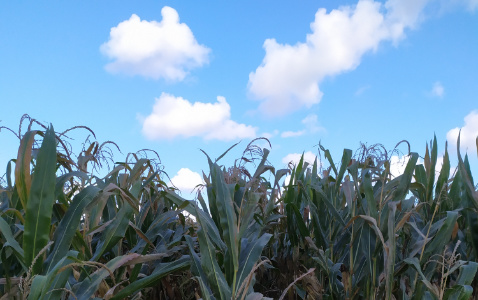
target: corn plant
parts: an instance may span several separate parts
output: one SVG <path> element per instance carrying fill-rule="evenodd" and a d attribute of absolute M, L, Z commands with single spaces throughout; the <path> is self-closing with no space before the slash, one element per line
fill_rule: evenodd
<path fill-rule="evenodd" d="M 203 201 L 203 210 L 194 202 L 188 202 L 169 192 L 169 197 L 178 203 L 188 203 L 187 210 L 194 215 L 199 226 L 196 237 L 185 235 L 192 258 L 191 270 L 200 284 L 203 299 L 266 299 L 259 293 L 254 292 L 254 273 L 259 266 L 265 263 L 261 258 L 262 251 L 272 235 L 263 231 L 264 223 L 256 221 L 259 202 L 265 195 L 259 191 L 260 183 L 260 176 L 267 171 L 275 172 L 267 163 L 268 150 L 264 149 L 262 159 L 253 175 L 246 181 L 237 173 L 233 181 L 229 175 L 226 183 L 227 172 L 218 165 L 217 160 L 214 162 L 207 156 L 210 169 L 210 176 L 205 179 L 207 183 L 208 205 Z M 242 170 L 236 166 L 231 172 Z"/>
<path fill-rule="evenodd" d="M 283 234 L 277 241 L 273 261 L 275 266 L 293 277 L 312 266 L 318 266 L 317 281 L 295 286 L 296 293 L 305 297 L 312 294 L 309 290 L 319 290 L 323 299 L 394 299 L 453 299 L 460 298 L 467 299 L 473 290 L 471 286 L 478 265 L 472 261 L 475 257 L 473 239 L 477 231 L 472 227 L 476 210 L 471 203 L 477 199 L 467 160 L 461 161 L 457 175 L 449 180 L 450 167 L 447 151 L 444 158 L 444 164 L 435 184 L 435 168 L 437 157 L 437 142 L 434 138 L 430 152 L 427 146 L 423 165 L 417 165 L 418 154 L 411 152 L 404 173 L 393 179 L 390 173 L 390 164 L 388 160 L 365 156 L 361 161 L 353 159 L 352 150 L 344 150 L 340 167 L 336 167 L 328 150 L 320 147 L 331 166 L 320 177 L 316 161 L 311 169 L 302 159 L 292 170 L 292 175 L 282 199 L 286 217 L 281 225 Z M 468 221 L 459 222 L 464 216 Z"/>
<path fill-rule="evenodd" d="M 269 150 L 249 144 L 242 157 L 230 169 L 218 164 L 230 149 L 213 161 L 208 155 L 209 174 L 204 176 L 207 203 L 198 192 L 198 201 L 186 200 L 164 182 L 165 174 L 155 159 L 148 158 L 144 151 L 127 155 L 124 161 L 115 163 L 106 175 L 100 175 L 104 162 L 112 161 L 111 142 L 100 143 L 87 139 L 79 155 L 75 156 L 65 136 L 72 130 L 60 133 L 26 116 L 30 123 L 25 133 L 12 131 L 20 140 L 17 158 L 7 162 L 5 180 L 0 183 L 0 299 L 89 299 L 93 297 L 107 299 L 336 299 L 468 299 L 477 297 L 478 243 L 478 196 L 467 155 L 461 157 L 459 136 L 457 145 L 458 168 L 452 173 L 447 145 L 439 174 L 436 137 L 426 146 L 422 164 L 418 153 L 408 151 L 408 159 L 403 174 L 392 177 L 389 153 L 381 145 L 363 146 L 356 152 L 346 149 L 337 165 L 329 151 L 319 144 L 319 150 L 330 166 L 324 170 L 318 158 L 311 166 L 302 159 L 288 169 L 275 170 L 267 161 Z M 260 161 L 252 172 L 245 167 L 256 161 Z M 282 178 L 288 174 L 291 178 L 281 186 Z M 77 126 L 87 131 L 94 137 L 89 127 Z"/>
<path fill-rule="evenodd" d="M 2 241 L 0 253 L 0 264 L 3 298 L 16 299 L 58 299 L 62 298 L 87 299 L 94 295 L 114 299 L 122 299 L 123 295 L 134 294 L 156 285 L 161 279 L 172 272 L 188 269 L 190 262 L 181 239 L 189 227 L 184 221 L 180 222 L 178 217 L 182 212 L 181 208 L 171 206 L 161 195 L 166 186 L 148 159 L 140 159 L 133 155 L 136 161 L 131 169 L 128 163 L 119 163 L 115 169 L 102 179 L 86 173 L 89 162 L 95 162 L 99 147 L 93 144 L 79 156 L 79 164 L 74 163 L 71 158 L 57 151 L 57 145 L 64 143 L 51 126 L 45 130 L 29 130 L 22 137 L 15 165 L 15 181 L 11 180 L 11 162 L 7 167 L 7 186 L 2 189 L 0 226 Z M 41 146 L 35 149 L 37 135 L 42 137 Z"/>

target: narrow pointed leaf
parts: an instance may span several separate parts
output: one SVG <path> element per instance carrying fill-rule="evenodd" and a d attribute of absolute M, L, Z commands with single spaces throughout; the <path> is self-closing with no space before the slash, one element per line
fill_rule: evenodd
<path fill-rule="evenodd" d="M 236 291 L 240 288 L 244 281 L 252 270 L 254 266 L 258 261 L 261 255 L 262 251 L 269 241 L 272 236 L 271 234 L 265 233 L 261 237 L 257 238 L 252 237 L 249 239 L 242 239 L 241 244 L 241 251 L 239 262 L 240 266 L 237 278 Z M 246 244 L 244 247 L 242 244 Z"/>
<path fill-rule="evenodd" d="M 92 199 L 98 195 L 100 189 L 94 186 L 88 186 L 75 196 L 72 203 L 55 231 L 53 238 L 54 244 L 53 250 L 51 252 L 47 261 L 47 267 L 46 272 L 48 273 L 50 269 L 54 266 L 63 258 L 70 248 L 70 246 L 78 228 L 84 209 L 92 200 Z"/>
<path fill-rule="evenodd" d="M 23 243 L 23 247 L 25 251 L 25 264 L 30 265 L 39 252 L 46 246 L 49 240 L 50 226 L 53 204 L 55 200 L 54 196 L 56 179 L 56 146 L 55 133 L 52 126 L 46 132 L 40 149 L 38 154 L 37 161 L 33 175 L 32 183 L 25 215 L 25 229 Z M 33 269 L 33 274 L 38 274 L 41 270 L 43 258 L 39 257 Z"/>
<path fill-rule="evenodd" d="M 32 147 L 34 140 L 35 136 L 39 131 L 29 131 L 24 134 L 18 152 L 15 168 L 15 185 L 17 189 L 20 200 L 22 204 L 23 209 L 26 209 L 26 204 L 28 200 L 32 181 L 30 170 L 30 167 L 32 155 Z"/>
<path fill-rule="evenodd" d="M 142 289 L 156 285 L 160 279 L 173 272 L 180 271 L 186 269 L 190 267 L 190 259 L 188 256 L 184 256 L 172 262 L 164 263 L 160 263 L 155 269 L 152 274 L 129 284 L 110 299 L 115 300 L 124 299 Z"/>

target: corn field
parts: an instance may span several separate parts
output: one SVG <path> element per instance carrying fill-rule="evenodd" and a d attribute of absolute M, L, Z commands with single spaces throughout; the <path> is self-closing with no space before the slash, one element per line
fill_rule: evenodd
<path fill-rule="evenodd" d="M 419 154 L 410 152 L 403 174 L 393 178 L 390 171 L 390 154 L 381 146 L 363 147 L 356 151 L 345 149 L 339 160 L 334 160 L 329 150 L 319 144 L 319 153 L 329 167 L 324 170 L 318 158 L 312 166 L 302 160 L 286 169 L 275 169 L 268 161 L 269 150 L 258 146 L 254 139 L 231 167 L 220 164 L 227 151 L 216 159 L 204 155 L 210 169 L 203 172 L 205 185 L 201 186 L 196 200 L 183 199 L 174 187 L 168 186 L 168 179 L 154 150 L 128 154 L 124 162 L 115 162 L 111 156 L 117 145 L 111 141 L 97 142 L 91 129 L 80 126 L 61 132 L 24 115 L 18 132 L 3 126 L 1 134 L 15 134 L 19 140 L 18 155 L 7 163 L 0 187 L 0 299 L 216 299 L 220 300 L 300 299 L 478 299 L 478 283 L 475 277 L 478 267 L 478 196 L 467 156 L 462 157 L 457 150 L 458 166 L 454 172 L 446 149 L 441 167 L 437 165 L 437 139 L 433 139 L 422 154 L 423 164 L 419 164 Z M 81 149 L 73 149 L 67 137 L 72 130 L 87 132 L 88 136 Z"/>

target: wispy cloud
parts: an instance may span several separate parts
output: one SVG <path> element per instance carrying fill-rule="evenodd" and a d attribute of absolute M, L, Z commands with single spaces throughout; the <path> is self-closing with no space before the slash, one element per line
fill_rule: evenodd
<path fill-rule="evenodd" d="M 366 85 L 368 86 L 363 86 L 357 89 L 354 94 L 355 96 L 359 96 L 363 94 L 366 90 L 370 89 L 370 85 Z"/>
<path fill-rule="evenodd" d="M 281 133 L 281 137 L 283 138 L 296 137 L 304 135 L 306 132 L 305 130 L 301 130 L 299 131 L 285 131 Z"/>
<path fill-rule="evenodd" d="M 180 23 L 177 11 L 170 7 L 165 6 L 161 11 L 162 18 L 161 22 L 141 20 L 139 16 L 133 14 L 130 19 L 120 23 L 115 27 L 111 28 L 109 40 L 100 47 L 101 52 L 114 61 L 106 65 L 106 70 L 112 73 L 122 73 L 130 75 L 138 75 L 155 79 L 162 78 L 171 81 L 178 81 L 183 80 L 190 70 L 208 63 L 210 49 L 198 43 L 189 27 L 184 23 Z"/>
<path fill-rule="evenodd" d="M 295 131 L 285 131 L 281 133 L 281 137 L 284 138 L 296 137 L 308 134 L 316 133 L 320 131 L 325 131 L 325 128 L 321 127 L 319 124 L 317 115 L 313 114 L 310 114 L 304 118 L 301 122 L 304 126 L 306 128 L 301 130 Z"/>
<path fill-rule="evenodd" d="M 445 94 L 445 90 L 443 85 L 438 81 L 436 82 L 435 82 L 431 90 L 430 91 L 430 95 L 434 97 L 443 98 L 444 94 Z"/>
<path fill-rule="evenodd" d="M 249 125 L 241 124 L 231 120 L 230 106 L 224 97 L 218 96 L 216 103 L 191 102 L 181 97 L 177 97 L 163 92 L 160 97 L 156 99 L 153 109 L 150 115 L 142 119 L 142 131 L 145 136 L 151 140 L 172 139 L 178 137 L 188 138 L 189 137 L 201 137 L 206 140 L 218 140 L 227 141 L 244 138 L 253 138 L 256 136 L 257 128 Z"/>

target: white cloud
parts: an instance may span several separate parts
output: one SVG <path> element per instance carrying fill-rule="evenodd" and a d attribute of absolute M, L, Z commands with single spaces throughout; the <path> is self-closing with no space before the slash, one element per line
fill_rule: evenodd
<path fill-rule="evenodd" d="M 194 188 L 199 184 L 204 184 L 203 180 L 200 174 L 197 173 L 187 168 L 181 168 L 173 178 L 171 178 L 171 183 L 177 188 L 184 194 L 190 194 L 192 193 Z"/>
<path fill-rule="evenodd" d="M 317 115 L 313 114 L 310 114 L 300 122 L 305 125 L 305 129 L 297 131 L 286 131 L 281 134 L 282 139 L 283 138 L 296 137 L 304 135 L 308 133 L 315 133 L 319 131 L 325 131 L 325 128 L 319 126 Z"/>
<path fill-rule="evenodd" d="M 308 132 L 309 131 L 311 133 L 315 133 L 319 131 L 323 131 L 326 129 L 320 126 L 319 125 L 318 119 L 317 115 L 313 114 L 309 114 L 308 116 L 301 121 L 305 126 Z"/>
<path fill-rule="evenodd" d="M 306 132 L 305 130 L 301 130 L 299 131 L 285 131 L 281 133 L 281 137 L 283 138 L 296 137 L 304 135 Z"/>
<path fill-rule="evenodd" d="M 442 98 L 444 95 L 445 90 L 444 89 L 443 85 L 439 82 L 435 82 L 430 92 L 431 96 Z"/>
<path fill-rule="evenodd" d="M 289 154 L 282 159 L 282 163 L 286 164 L 286 165 L 290 163 L 288 162 L 292 162 L 296 166 L 299 162 L 302 155 L 302 153 L 293 153 Z M 316 156 L 317 155 L 311 152 L 312 151 L 308 151 L 304 153 L 304 161 L 307 162 L 311 165 L 315 162 Z"/>
<path fill-rule="evenodd" d="M 458 136 L 461 128 L 461 132 L 460 141 L 461 151 L 467 151 L 467 154 L 476 153 L 477 149 L 476 143 L 476 139 L 478 135 L 478 110 L 474 110 L 469 113 L 464 119 L 464 126 L 460 128 L 457 127 L 448 131 L 447 135 L 447 139 L 450 145 L 451 151 L 456 151 Z"/>
<path fill-rule="evenodd" d="M 111 28 L 109 40 L 100 47 L 101 52 L 114 61 L 106 65 L 106 70 L 113 73 L 124 73 L 130 75 L 138 75 L 155 79 L 163 78 L 172 81 L 183 80 L 190 69 L 201 66 L 207 63 L 210 49 L 198 43 L 189 27 L 184 23 L 179 23 L 179 15 L 175 9 L 166 6 L 161 10 L 162 22 L 141 20 L 139 16 L 133 14 L 130 19 L 120 23 L 115 27 Z"/>
<path fill-rule="evenodd" d="M 230 106 L 224 97 L 218 96 L 216 103 L 206 103 L 198 102 L 192 103 L 185 99 L 171 95 L 163 92 L 160 97 L 156 99 L 152 113 L 142 120 L 143 125 L 142 130 L 143 134 L 150 140 L 171 139 L 178 137 L 202 137 L 207 140 L 215 139 L 219 140 L 228 141 L 243 138 L 254 138 L 256 135 L 257 128 L 247 125 L 238 123 L 230 119 L 231 115 L 230 110 Z"/>
<path fill-rule="evenodd" d="M 267 39 L 263 44 L 266 54 L 261 64 L 255 71 L 250 73 L 248 88 L 252 97 L 261 101 L 259 109 L 269 115 L 283 115 L 289 112 L 305 107 L 309 107 L 320 102 L 323 94 L 319 88 L 319 84 L 326 76 L 331 76 L 355 69 L 360 63 L 362 57 L 366 52 L 376 51 L 381 41 L 390 41 L 396 43 L 405 37 L 404 29 L 416 27 L 421 17 L 421 12 L 428 0 L 389 0 L 384 4 L 370 0 L 360 0 L 356 6 L 343 6 L 328 13 L 322 8 L 317 11 L 314 22 L 310 25 L 312 33 L 306 35 L 306 42 L 299 42 L 295 45 L 281 44 L 274 39 Z"/>
<path fill-rule="evenodd" d="M 370 85 L 366 85 L 368 86 L 363 86 L 359 88 L 355 91 L 354 95 L 358 97 L 359 96 L 363 94 L 364 92 L 370 88 Z"/>

